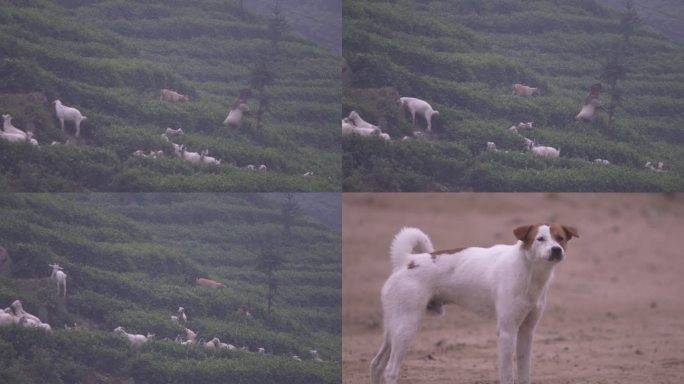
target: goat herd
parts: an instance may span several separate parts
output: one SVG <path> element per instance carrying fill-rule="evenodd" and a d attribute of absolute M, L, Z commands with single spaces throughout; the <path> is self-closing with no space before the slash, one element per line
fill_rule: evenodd
<path fill-rule="evenodd" d="M 250 352 L 249 346 L 237 347 L 229 343 L 225 343 L 215 336 L 206 342 L 203 338 L 198 338 L 198 333 L 186 327 L 189 321 L 184 307 L 180 306 L 175 314 L 170 316 L 169 320 L 184 328 L 184 334 L 177 335 L 173 342 L 183 345 L 196 346 L 211 350 L 238 350 Z M 14 300 L 11 305 L 0 312 L 0 327 L 17 326 L 36 328 L 52 333 L 52 327 L 36 316 L 25 311 L 20 300 Z M 132 348 L 137 348 L 154 339 L 156 334 L 150 333 L 146 335 L 129 333 L 121 325 L 112 330 L 127 339 Z M 52 269 L 51 279 L 57 284 L 57 296 L 66 296 L 66 287 L 67 275 L 59 264 L 49 264 Z M 199 278 L 194 281 L 197 286 L 212 288 L 224 288 L 225 285 L 210 279 Z M 248 319 L 254 319 L 247 306 L 241 305 L 236 312 L 237 315 Z M 318 362 L 324 362 L 316 350 L 312 349 L 308 351 L 311 360 Z M 266 349 L 258 346 L 256 353 L 267 354 Z M 297 354 L 292 354 L 291 358 L 298 361 L 303 361 Z M 73 328 L 64 324 L 65 329 L 79 328 L 75 323 Z"/>
<path fill-rule="evenodd" d="M 209 155 L 209 150 L 205 149 L 199 152 L 188 151 L 186 146 L 171 142 L 170 137 L 174 135 L 184 135 L 183 129 L 166 128 L 165 132 L 160 135 L 164 140 L 172 144 L 175 156 L 192 163 L 220 165 L 222 161 Z M 72 124 L 75 128 L 75 136 L 79 138 L 81 123 L 88 119 L 78 109 L 66 106 L 58 99 L 52 102 L 55 115 L 59 121 L 63 133 L 65 129 L 65 123 Z M 32 131 L 23 131 L 12 124 L 12 115 L 3 113 L 3 126 L 0 132 L 0 139 L 12 142 L 28 142 L 35 146 L 39 145 Z M 237 127 L 241 125 L 243 117 L 251 113 L 246 101 L 251 94 L 250 89 L 244 89 L 232 104 L 222 125 Z M 163 102 L 188 102 L 190 97 L 169 89 L 161 89 L 159 100 Z M 142 150 L 136 150 L 132 155 L 140 157 L 155 158 L 164 157 L 164 150 L 151 151 L 147 153 Z M 241 168 L 252 170 L 265 171 L 269 168 L 264 164 L 257 165 L 249 164 Z M 311 171 L 307 171 L 302 176 L 309 177 L 315 174 Z M 61 143 L 54 141 L 50 145 L 56 145 Z"/>
<path fill-rule="evenodd" d="M 416 121 L 416 114 L 424 116 L 427 132 L 432 132 L 431 118 L 435 115 L 439 115 L 439 111 L 434 110 L 428 102 L 420 99 L 409 97 L 400 97 L 396 100 L 400 107 L 410 111 L 414 131 L 412 136 L 405 136 L 400 140 L 423 139 L 427 138 L 427 134 L 415 129 Z M 390 134 L 382 131 L 379 127 L 364 120 L 357 111 L 351 111 L 349 115 L 341 120 L 342 136 L 356 134 L 362 136 L 376 136 L 391 142 Z M 536 140 L 531 140 L 521 134 L 521 130 L 531 130 L 534 122 L 522 122 L 512 126 L 508 129 L 523 138 L 525 142 L 525 148 L 536 156 L 560 158 L 560 148 L 539 145 Z M 581 109 L 575 118 L 577 121 L 594 122 L 596 109 L 605 109 L 602 105 L 599 96 L 602 88 L 600 82 L 591 86 L 589 93 L 585 99 Z M 530 87 L 522 84 L 512 84 L 512 96 L 530 97 L 536 95 L 541 95 L 539 88 Z M 660 161 L 657 165 L 647 162 L 643 167 L 654 172 L 663 172 L 664 163 Z M 486 142 L 486 151 L 493 152 L 500 152 L 494 142 Z M 593 160 L 593 163 L 607 165 L 611 164 L 609 160 L 598 158 Z"/>

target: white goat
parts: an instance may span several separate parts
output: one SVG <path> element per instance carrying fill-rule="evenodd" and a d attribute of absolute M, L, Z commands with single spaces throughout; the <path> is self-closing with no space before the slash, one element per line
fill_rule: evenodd
<path fill-rule="evenodd" d="M 149 338 L 141 334 L 130 334 L 125 331 L 123 327 L 120 326 L 116 328 L 115 327 L 114 332 L 126 336 L 129 341 L 133 347 L 138 347 L 147 342 Z M 150 335 L 149 333 L 148 336 Z"/>
<path fill-rule="evenodd" d="M 591 98 L 587 100 L 583 105 L 581 110 L 575 118 L 577 120 L 581 120 L 591 122 L 593 122 L 595 118 L 595 112 L 597 108 L 602 107 L 601 101 L 597 98 Z"/>
<path fill-rule="evenodd" d="M 38 143 L 33 137 L 33 132 L 29 131 L 25 132 L 13 126 L 11 122 L 12 118 L 11 114 L 3 114 L 3 129 L 0 133 L 0 138 L 6 140 L 10 142 L 29 142 L 34 145 L 38 145 Z"/>
<path fill-rule="evenodd" d="M 313 360 L 319 362 L 323 362 L 324 360 L 320 358 L 317 351 L 315 350 L 310 350 L 309 353 Z"/>
<path fill-rule="evenodd" d="M 248 105 L 243 100 L 239 99 L 235 101 L 235 102 L 229 111 L 228 115 L 223 122 L 223 125 L 240 126 L 243 116 L 250 112 Z"/>
<path fill-rule="evenodd" d="M 267 171 L 268 169 L 268 167 L 264 164 L 262 164 L 258 166 L 257 170 L 260 171 Z"/>
<path fill-rule="evenodd" d="M 258 353 L 265 354 L 265 348 L 259 347 L 258 349 Z"/>
<path fill-rule="evenodd" d="M 531 87 L 521 84 L 515 83 L 517 84 L 512 84 L 512 95 L 516 96 L 527 96 L 540 95 L 540 90 L 537 88 Z"/>
<path fill-rule="evenodd" d="M 306 177 L 310 177 L 314 175 L 314 172 L 310 171 L 305 172 L 307 173 L 302 174 L 302 176 Z"/>
<path fill-rule="evenodd" d="M 84 117 L 79 110 L 75 108 L 64 106 L 61 101 L 58 99 L 52 102 L 54 106 L 56 115 L 60 122 L 62 131 L 64 132 L 64 125 L 65 121 L 70 122 L 74 124 L 76 128 L 76 136 L 78 137 L 80 134 L 80 126 L 81 122 L 87 119 L 85 115 Z"/>
<path fill-rule="evenodd" d="M 186 332 L 186 339 L 194 343 L 196 340 L 197 336 L 196 332 L 193 331 L 187 328 L 184 328 Z"/>
<path fill-rule="evenodd" d="M 348 118 L 349 118 L 357 130 L 359 128 L 364 128 L 376 131 L 380 131 L 379 127 L 369 123 L 361 118 L 361 116 L 355 111 L 351 111 Z"/>
<path fill-rule="evenodd" d="M 201 162 L 201 154 L 196 152 L 190 152 L 186 151 L 186 146 L 181 144 L 180 148 L 180 152 L 181 158 L 188 161 L 193 163 L 197 163 Z"/>
<path fill-rule="evenodd" d="M 247 164 L 249 165 L 245 166 L 245 169 L 250 170 L 252 171 L 256 169 L 256 167 L 252 164 Z"/>
<path fill-rule="evenodd" d="M 48 264 L 52 269 L 51 279 L 55 280 L 57 287 L 57 295 L 60 296 L 60 292 L 63 291 L 63 296 L 66 297 L 67 285 L 67 273 L 63 272 L 63 268 L 56 264 Z"/>
<path fill-rule="evenodd" d="M 25 327 L 39 328 L 40 329 L 50 332 L 52 331 L 51 327 L 49 324 L 41 322 L 40 320 L 37 321 L 31 318 L 24 316 L 19 319 L 19 324 Z"/>
<path fill-rule="evenodd" d="M 649 160 L 645 165 L 644 167 L 652 171 L 653 172 L 659 173 L 660 172 L 664 172 L 663 165 L 664 165 L 663 162 L 658 162 L 658 163 L 657 167 L 653 165 Z"/>
<path fill-rule="evenodd" d="M 599 158 L 595 159 L 594 158 L 593 162 L 598 164 L 609 165 L 611 164 L 608 160 Z"/>
<path fill-rule="evenodd" d="M 342 135 L 350 135 L 355 132 L 354 131 L 356 127 L 352 121 L 349 117 L 346 117 L 342 119 L 341 124 L 341 129 Z"/>
<path fill-rule="evenodd" d="M 292 355 L 291 358 L 297 361 L 302 361 L 302 360 L 299 356 L 295 355 Z"/>
<path fill-rule="evenodd" d="M 498 150 L 495 143 L 493 142 L 487 142 L 486 145 L 486 150 L 489 152 L 498 152 Z"/>
<path fill-rule="evenodd" d="M 423 115 L 427 123 L 427 131 L 431 131 L 431 117 L 434 115 L 439 115 L 439 112 L 433 109 L 430 104 L 423 100 L 415 98 L 409 97 L 400 97 L 397 101 L 401 106 L 407 108 L 411 112 L 412 118 L 412 124 L 415 129 L 415 119 L 416 113 L 424 114 Z"/>
<path fill-rule="evenodd" d="M 179 307 L 177 311 L 178 313 L 178 317 L 179 321 L 183 324 L 186 324 L 187 322 L 187 317 L 184 311 L 184 309 L 183 307 Z"/>
<path fill-rule="evenodd" d="M 552 147 L 544 146 L 539 146 L 533 142 L 528 145 L 528 150 L 532 152 L 534 155 L 546 157 L 556 157 L 556 158 L 560 156 L 560 150 Z"/>
<path fill-rule="evenodd" d="M 204 343 L 203 346 L 208 349 L 211 349 L 218 348 L 220 344 L 221 343 L 219 338 L 217 337 L 215 337 L 209 341 Z"/>
<path fill-rule="evenodd" d="M 15 300 L 11 305 L 11 309 L 14 315 L 18 317 L 24 317 L 28 319 L 28 320 L 32 320 L 38 323 L 42 322 L 38 317 L 27 312 L 23 309 L 23 306 L 20 300 Z"/>
<path fill-rule="evenodd" d="M 0 327 L 4 326 L 8 326 L 16 324 L 18 324 L 21 318 L 21 317 L 16 316 L 12 313 L 11 309 L 8 308 L 0 312 Z"/>
<path fill-rule="evenodd" d="M 174 128 L 167 127 L 164 133 L 164 135 L 184 135 L 182 128 L 172 129 Z M 168 140 L 168 137 L 167 138 Z"/>
<path fill-rule="evenodd" d="M 386 141 L 391 141 L 391 138 L 389 134 L 385 133 L 380 132 L 379 137 Z"/>
<path fill-rule="evenodd" d="M 510 131 L 519 134 L 519 131 L 517 130 L 528 129 L 532 129 L 533 127 L 533 122 L 520 122 L 516 125 L 514 125 L 509 128 Z"/>
<path fill-rule="evenodd" d="M 208 155 L 209 152 L 207 148 L 201 152 L 201 157 L 200 162 L 207 164 L 212 164 L 219 165 L 221 164 L 221 160 L 217 160 L 216 158 L 209 156 Z"/>
<path fill-rule="evenodd" d="M 188 96 L 184 95 L 172 90 L 168 89 L 161 89 L 160 92 L 160 101 L 178 102 L 185 101 L 189 101 L 189 100 Z"/>
<path fill-rule="evenodd" d="M 5 133 L 10 134 L 22 136 L 27 140 L 28 140 L 28 134 L 25 132 L 15 127 L 11 122 L 11 121 L 13 117 L 9 114 L 4 114 L 2 115 L 3 119 L 3 130 Z"/>

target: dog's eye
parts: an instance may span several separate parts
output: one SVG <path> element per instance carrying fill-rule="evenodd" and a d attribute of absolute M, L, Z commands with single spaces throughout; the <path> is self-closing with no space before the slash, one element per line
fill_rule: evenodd
<path fill-rule="evenodd" d="M 537 240 L 538 241 L 542 242 L 546 240 L 545 239 L 544 237 L 538 237 Z"/>

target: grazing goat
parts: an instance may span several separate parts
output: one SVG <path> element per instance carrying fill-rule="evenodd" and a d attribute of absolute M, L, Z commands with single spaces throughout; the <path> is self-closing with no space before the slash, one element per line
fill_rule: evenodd
<path fill-rule="evenodd" d="M 201 163 L 210 164 L 220 165 L 221 164 L 221 160 L 217 160 L 216 158 L 209 156 L 208 155 L 209 152 L 207 148 L 201 152 L 201 157 L 200 161 Z"/>
<path fill-rule="evenodd" d="M 431 131 L 431 117 L 434 115 L 439 115 L 439 112 L 433 109 L 430 104 L 423 100 L 415 98 L 409 97 L 400 97 L 397 101 L 400 106 L 407 108 L 410 112 L 412 116 L 412 124 L 415 129 L 415 117 L 417 112 L 423 115 L 427 123 L 427 131 Z"/>
<path fill-rule="evenodd" d="M 486 145 L 486 150 L 489 152 L 498 152 L 498 150 L 495 143 L 493 142 L 487 142 Z"/>
<path fill-rule="evenodd" d="M 237 127 L 240 126 L 243 116 L 250 112 L 249 108 L 245 101 L 240 98 L 238 98 L 231 107 L 227 116 L 223 122 L 223 125 L 228 126 L 228 125 Z"/>
<path fill-rule="evenodd" d="M 70 122 L 74 124 L 76 129 L 75 137 L 79 137 L 80 133 L 80 126 L 81 122 L 87 119 L 85 115 L 84 117 L 79 110 L 75 108 L 63 105 L 61 101 L 58 99 L 52 102 L 54 106 L 56 115 L 60 122 L 61 129 L 64 133 L 64 125 L 65 121 Z"/>
<path fill-rule="evenodd" d="M 247 164 L 249 165 L 245 166 L 245 169 L 250 170 L 252 171 L 256 169 L 256 167 L 252 164 Z"/>
<path fill-rule="evenodd" d="M 215 337 L 209 341 L 204 343 L 203 346 L 206 348 L 211 349 L 218 348 L 220 344 L 220 339 L 217 337 Z"/>
<path fill-rule="evenodd" d="M 512 84 L 512 95 L 517 96 L 524 96 L 526 97 L 535 95 L 539 95 L 541 94 L 539 89 L 516 83 L 517 84 Z"/>
<path fill-rule="evenodd" d="M 599 158 L 595 159 L 594 158 L 593 162 L 598 164 L 609 165 L 611 164 L 608 160 Z"/>
<path fill-rule="evenodd" d="M 260 171 L 267 171 L 268 169 L 268 167 L 264 164 L 262 164 L 258 166 L 257 170 Z"/>
<path fill-rule="evenodd" d="M 226 286 L 222 283 L 209 279 L 201 278 L 197 278 L 195 282 L 196 285 L 201 286 L 217 289 L 218 288 L 222 288 Z"/>
<path fill-rule="evenodd" d="M 177 311 L 179 320 L 182 324 L 186 324 L 187 322 L 187 317 L 184 311 L 184 309 L 183 307 L 179 307 Z"/>
<path fill-rule="evenodd" d="M 115 327 L 114 332 L 125 336 L 129 341 L 133 347 L 138 347 L 145 343 L 150 339 L 152 335 L 145 336 L 141 334 L 130 334 L 125 331 L 123 327 L 120 326 L 116 328 Z"/>
<path fill-rule="evenodd" d="M 324 360 L 320 358 L 317 351 L 312 349 L 309 352 L 310 355 L 313 360 L 319 362 L 323 362 Z"/>
<path fill-rule="evenodd" d="M 591 86 L 589 93 L 585 99 L 582 106 L 581 110 L 575 118 L 577 120 L 593 122 L 595 118 L 595 112 L 597 108 L 605 109 L 599 99 L 600 94 L 602 87 L 600 83 L 598 83 Z"/>
<path fill-rule="evenodd" d="M 546 157 L 556 157 L 556 158 L 560 156 L 560 150 L 552 147 L 544 146 L 538 146 L 536 143 L 532 142 L 528 144 L 528 150 L 532 152 L 534 155 Z M 528 140 L 530 139 L 525 139 Z"/>
<path fill-rule="evenodd" d="M 308 171 L 303 174 L 302 175 L 302 176 L 307 177 L 309 177 L 314 176 L 314 172 L 310 171 Z"/>
<path fill-rule="evenodd" d="M 160 101 L 177 102 L 185 102 L 189 101 L 189 100 L 188 96 L 179 93 L 172 90 L 166 89 L 161 89 L 160 94 Z"/>
<path fill-rule="evenodd" d="M 533 127 L 533 122 L 520 122 L 516 125 L 514 125 L 509 128 L 510 131 L 515 133 L 519 134 L 519 131 L 517 130 L 528 129 L 532 129 Z"/>
<path fill-rule="evenodd" d="M 292 355 L 291 358 L 297 361 L 302 361 L 302 360 L 299 356 L 295 355 Z"/>
<path fill-rule="evenodd" d="M 258 353 L 265 354 L 265 349 L 261 347 L 258 348 Z"/>
<path fill-rule="evenodd" d="M 181 144 L 180 149 L 180 157 L 183 159 L 193 163 L 200 163 L 202 157 L 200 153 L 194 152 L 190 152 L 186 151 L 186 146 Z"/>
<path fill-rule="evenodd" d="M 391 141 L 391 138 L 389 134 L 385 133 L 380 132 L 379 137 L 386 141 Z"/>
<path fill-rule="evenodd" d="M 57 287 L 57 295 L 60 296 L 60 292 L 63 291 L 63 296 L 66 297 L 67 283 L 67 273 L 63 272 L 63 268 L 56 264 L 48 264 L 52 269 L 51 279 L 55 280 Z"/>
<path fill-rule="evenodd" d="M 182 128 L 172 129 L 174 128 L 167 127 L 163 135 L 166 135 L 162 137 L 166 137 L 167 141 L 168 139 L 168 135 L 184 135 Z"/>
<path fill-rule="evenodd" d="M 653 165 L 649 160 L 644 166 L 646 168 L 653 172 L 659 173 L 660 172 L 664 172 L 663 166 L 664 166 L 663 162 L 658 162 L 658 163 L 657 167 Z"/>

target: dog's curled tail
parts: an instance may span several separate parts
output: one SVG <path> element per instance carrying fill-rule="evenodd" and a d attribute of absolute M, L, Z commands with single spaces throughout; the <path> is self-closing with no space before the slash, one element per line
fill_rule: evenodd
<path fill-rule="evenodd" d="M 408 255 L 416 253 L 429 253 L 434 251 L 432 243 L 429 237 L 424 232 L 417 228 L 408 227 L 404 227 L 394 238 L 391 245 L 390 253 L 393 271 L 395 271 L 406 262 Z"/>

